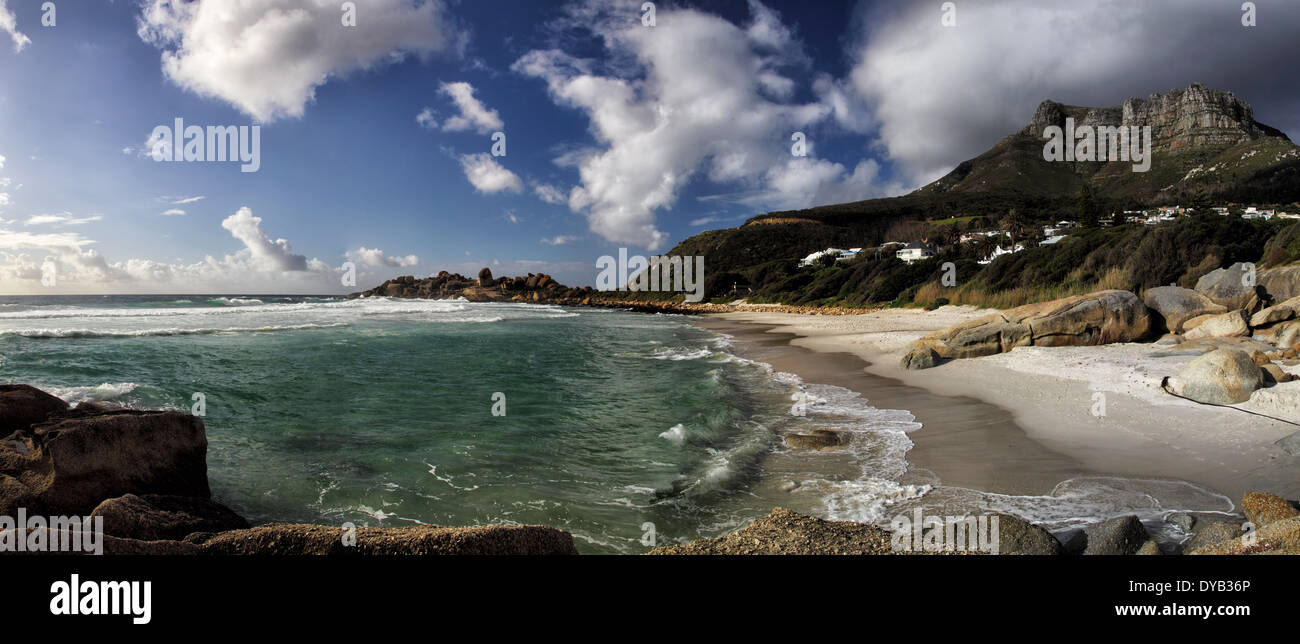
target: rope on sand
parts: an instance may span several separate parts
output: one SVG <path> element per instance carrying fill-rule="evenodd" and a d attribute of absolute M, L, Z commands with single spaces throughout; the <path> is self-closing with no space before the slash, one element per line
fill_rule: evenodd
<path fill-rule="evenodd" d="M 1300 427 L 1300 423 L 1295 422 L 1279 418 L 1265 414 L 1229 405 L 1198 401 L 1175 393 L 1168 388 L 1169 375 L 1162 378 L 1161 387 L 1165 392 L 1173 396 L 1199 404 L 1226 408 L 1270 419 L 1275 421 Z"/>

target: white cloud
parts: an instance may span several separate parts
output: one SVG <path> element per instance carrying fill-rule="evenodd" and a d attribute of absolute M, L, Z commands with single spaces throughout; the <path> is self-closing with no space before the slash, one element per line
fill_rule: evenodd
<path fill-rule="evenodd" d="M 549 204 L 556 205 L 564 204 L 568 201 L 568 197 L 560 189 L 548 184 L 537 182 L 533 182 L 532 187 L 535 195 L 544 202 Z"/>
<path fill-rule="evenodd" d="M 231 232 L 232 236 L 244 243 L 253 263 L 265 270 L 296 271 L 308 270 L 306 256 L 293 254 L 288 241 L 282 238 L 272 240 L 261 227 L 262 219 L 253 215 L 249 207 L 241 207 L 238 211 L 221 222 L 222 227 Z"/>
<path fill-rule="evenodd" d="M 345 257 L 358 264 L 371 268 L 388 267 L 398 268 L 419 265 L 419 259 L 416 255 L 398 256 L 387 256 L 383 250 L 377 248 L 369 249 L 363 246 L 356 250 L 347 252 Z"/>
<path fill-rule="evenodd" d="M 422 127 L 428 129 L 434 129 L 438 126 L 432 109 L 426 106 L 420 113 L 418 113 L 415 120 Z"/>
<path fill-rule="evenodd" d="M 459 159 L 467 178 L 476 190 L 489 194 L 504 191 L 517 193 L 523 190 L 523 182 L 516 174 L 500 165 L 492 156 L 486 153 L 461 155 Z"/>
<path fill-rule="evenodd" d="M 211 256 L 190 264 L 161 262 L 133 258 L 112 263 L 90 246 L 97 242 L 72 232 L 36 233 L 0 229 L 0 282 L 9 291 L 48 292 L 40 283 L 40 264 L 48 260 L 56 264 L 59 289 L 68 292 L 334 292 L 342 289 L 337 270 L 320 260 L 293 254 L 285 239 L 272 239 L 262 230 L 261 222 L 246 206 L 223 221 L 221 225 L 243 244 L 242 249 L 219 258 Z M 33 256 L 29 251 L 41 251 Z"/>
<path fill-rule="evenodd" d="M 655 29 L 626 18 L 635 3 L 618 6 L 593 2 L 570 8 L 569 29 L 589 29 L 602 40 L 613 61 L 602 70 L 595 61 L 576 58 L 560 50 L 533 50 L 514 63 L 514 71 L 545 80 L 552 100 L 585 113 L 599 148 L 565 153 L 563 161 L 577 164 L 581 183 L 569 193 L 569 208 L 586 214 L 591 230 L 607 240 L 658 249 L 668 238 L 656 225 L 656 212 L 672 209 L 681 190 L 697 177 L 719 184 L 738 184 L 750 193 L 747 201 L 808 206 L 834 198 L 862 199 L 883 194 L 885 188 L 862 181 L 875 173 L 850 174 L 842 165 L 815 161 L 790 164 L 791 134 L 832 119 L 836 108 L 819 100 L 809 103 L 789 102 L 809 62 L 790 29 L 781 23 L 777 14 L 758 2 L 750 2 L 750 22 L 742 28 L 714 15 L 688 9 L 658 8 Z"/>
<path fill-rule="evenodd" d="M 542 238 L 540 242 L 547 245 L 557 246 L 564 245 L 570 245 L 581 238 L 574 236 L 558 235 L 550 238 Z"/>
<path fill-rule="evenodd" d="M 162 50 L 162 71 L 168 80 L 201 96 L 222 99 L 263 123 L 282 117 L 301 118 L 308 103 L 314 100 L 316 88 L 333 78 L 353 71 L 368 70 L 392 63 L 412 54 L 422 57 L 437 53 L 460 53 L 467 37 L 453 26 L 441 0 L 413 3 L 408 0 L 371 0 L 360 4 L 356 26 L 342 27 L 339 4 L 314 0 L 263 0 L 239 2 L 224 0 L 197 0 L 193 2 L 146 1 L 136 22 L 139 37 Z"/>
<path fill-rule="evenodd" d="M 65 212 L 57 214 L 42 214 L 30 216 L 23 224 L 29 226 L 35 225 L 56 224 L 63 226 L 80 225 L 102 220 L 102 215 L 94 215 L 80 218 L 72 217 L 70 213 Z"/>
<path fill-rule="evenodd" d="M 201 196 L 185 197 L 177 198 L 169 203 L 173 205 L 180 205 L 194 203 L 198 201 L 202 200 L 206 197 L 199 195 Z"/>
<path fill-rule="evenodd" d="M 15 16 L 6 6 L 6 0 L 0 0 L 0 30 L 9 34 L 13 42 L 15 52 L 21 52 L 31 41 L 27 36 L 18 30 Z"/>
<path fill-rule="evenodd" d="M 504 123 L 496 110 L 488 108 L 474 96 L 474 88 L 468 82 L 442 83 L 439 91 L 453 100 L 460 113 L 447 119 L 442 126 L 443 131 L 460 131 L 473 130 L 481 134 L 486 134 L 504 129 Z"/>
<path fill-rule="evenodd" d="M 161 213 L 164 216 L 183 216 L 187 214 L 185 210 L 179 209 L 169 209 Z"/>

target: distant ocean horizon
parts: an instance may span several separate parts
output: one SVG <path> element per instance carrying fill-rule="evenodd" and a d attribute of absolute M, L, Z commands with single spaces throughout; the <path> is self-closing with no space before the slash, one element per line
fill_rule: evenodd
<path fill-rule="evenodd" d="M 0 296 L 0 383 L 35 385 L 71 403 L 102 401 L 137 409 L 201 410 L 207 428 L 209 477 L 214 496 L 254 523 L 277 521 L 359 526 L 541 524 L 569 530 L 582 553 L 630 553 L 727 533 L 780 506 L 830 519 L 880 523 L 931 492 L 1064 528 L 1112 515 L 1153 498 L 1186 500 L 1208 510 L 1218 499 L 1178 484 L 1142 484 L 1083 479 L 1064 482 L 1053 497 L 1013 497 L 931 486 L 908 478 L 909 433 L 922 427 L 908 410 L 877 409 L 853 390 L 813 383 L 736 354 L 728 336 L 697 327 L 685 316 L 536 304 L 287 295 Z M 793 450 L 783 443 L 784 434 L 817 429 L 848 432 L 851 438 L 844 450 Z"/>

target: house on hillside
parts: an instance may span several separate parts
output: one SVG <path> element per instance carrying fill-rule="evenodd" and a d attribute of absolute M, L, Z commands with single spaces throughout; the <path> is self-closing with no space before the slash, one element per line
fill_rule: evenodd
<path fill-rule="evenodd" d="M 824 250 L 815 252 L 810 254 L 800 261 L 798 267 L 805 267 L 810 266 L 825 256 L 839 256 L 849 251 L 842 249 L 832 248 L 828 248 Z M 860 250 L 855 248 L 855 253 Z"/>
<path fill-rule="evenodd" d="M 935 252 L 934 248 L 925 242 L 910 242 L 896 252 L 896 257 L 908 264 L 917 261 L 934 256 Z"/>
<path fill-rule="evenodd" d="M 1024 246 L 1020 244 L 1017 244 L 1009 249 L 1005 249 L 1000 247 L 996 248 L 986 257 L 978 261 L 979 264 L 985 265 L 989 264 L 997 258 L 1003 255 L 1013 254 L 1024 250 Z M 1059 241 L 1059 238 L 1052 242 Z"/>
<path fill-rule="evenodd" d="M 1267 220 L 1272 218 L 1275 214 L 1275 210 L 1260 210 L 1253 206 L 1245 209 L 1245 210 L 1242 216 L 1245 219 L 1263 219 Z"/>

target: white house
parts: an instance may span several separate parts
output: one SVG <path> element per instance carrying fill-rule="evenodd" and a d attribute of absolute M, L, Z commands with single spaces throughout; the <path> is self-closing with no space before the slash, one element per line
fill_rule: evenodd
<path fill-rule="evenodd" d="M 912 242 L 907 244 L 901 249 L 896 252 L 896 257 L 901 260 L 909 264 L 913 262 L 934 256 L 935 252 L 933 248 L 924 242 Z"/>
<path fill-rule="evenodd" d="M 798 266 L 803 267 L 810 266 L 822 257 L 828 255 L 837 256 L 847 252 L 843 249 L 832 248 L 828 248 L 824 250 L 812 253 L 799 262 Z"/>
<path fill-rule="evenodd" d="M 1252 206 L 1245 209 L 1243 214 L 1243 218 L 1248 219 L 1263 219 L 1267 220 L 1273 218 L 1275 211 L 1273 210 L 1259 210 L 1255 207 Z"/>
<path fill-rule="evenodd" d="M 996 248 L 987 256 L 985 258 L 978 261 L 979 264 L 988 264 L 995 260 L 999 256 L 1011 254 L 1024 250 L 1024 246 L 1020 244 L 1016 244 L 1011 249 Z M 1052 242 L 1059 241 L 1059 238 Z"/>

